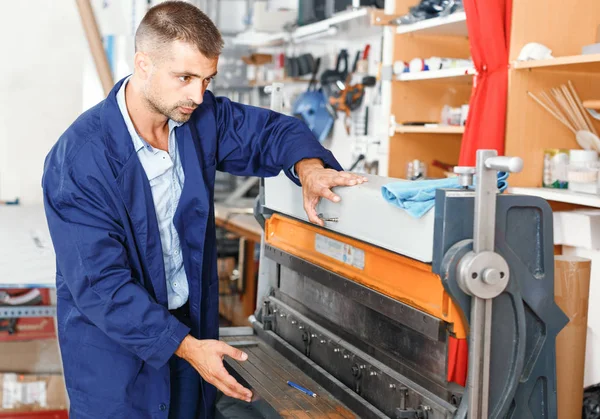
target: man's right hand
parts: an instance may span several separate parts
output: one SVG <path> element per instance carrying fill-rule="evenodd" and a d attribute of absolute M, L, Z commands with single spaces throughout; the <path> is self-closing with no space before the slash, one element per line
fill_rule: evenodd
<path fill-rule="evenodd" d="M 188 361 L 199 373 L 206 381 L 213 385 L 227 396 L 237 398 L 249 402 L 251 402 L 252 392 L 241 385 L 228 373 L 223 364 L 223 357 L 226 355 L 238 361 L 244 361 L 248 358 L 247 354 L 221 341 L 215 340 L 198 340 L 189 335 L 184 338 L 175 353 L 176 355 Z"/>

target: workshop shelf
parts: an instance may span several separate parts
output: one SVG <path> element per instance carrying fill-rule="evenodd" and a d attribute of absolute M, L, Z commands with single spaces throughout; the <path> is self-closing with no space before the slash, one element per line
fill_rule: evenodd
<path fill-rule="evenodd" d="M 459 12 L 447 16 L 429 19 L 406 25 L 399 25 L 396 30 L 396 34 L 408 34 L 431 35 L 454 36 L 468 36 L 468 33 L 466 21 L 466 12 Z"/>
<path fill-rule="evenodd" d="M 593 43 L 598 28 L 598 0 L 577 0 L 569 6 L 578 13 L 557 13 L 558 2 L 542 0 L 532 0 L 513 3 L 509 59 L 510 64 L 509 73 L 506 130 L 504 155 L 521 157 L 525 165 L 520 173 L 511 175 L 511 186 L 529 188 L 533 191 L 542 185 L 544 169 L 544 150 L 561 149 L 580 149 L 573 132 L 558 121 L 529 96 L 528 92 L 535 94 L 572 83 L 581 101 L 600 98 L 600 54 L 581 54 L 582 47 Z M 543 60 L 517 61 L 523 47 L 532 42 L 538 42 L 551 49 L 553 58 Z M 551 193 L 552 199 L 572 204 L 591 205 L 581 203 L 576 196 L 564 191 L 541 191 L 541 193 Z M 582 199 L 588 203 L 590 197 L 583 195 Z M 596 128 L 600 127 L 594 120 Z M 531 16 L 537 17 L 532 21 Z M 566 201 L 560 200 L 562 196 Z"/>
<path fill-rule="evenodd" d="M 331 36 L 337 33 L 339 25 L 364 18 L 367 19 L 370 9 L 366 8 L 355 9 L 338 13 L 330 18 L 317 22 L 299 27 L 291 32 L 285 32 L 269 33 L 253 31 L 248 31 L 237 35 L 233 40 L 234 45 L 242 45 L 255 48 L 282 45 L 291 42 L 298 43 L 323 36 Z"/>
<path fill-rule="evenodd" d="M 444 177 L 444 170 L 434 166 L 429 166 L 432 161 L 437 160 L 454 164 L 458 162 L 462 137 L 465 127 L 440 125 L 434 126 L 405 126 L 394 122 L 423 121 L 446 122 L 443 115 L 446 107 L 458 108 L 469 103 L 472 92 L 475 68 L 467 67 L 399 74 L 393 77 L 390 86 L 390 97 L 384 99 L 384 103 L 390 103 L 390 115 L 387 119 L 392 121 L 389 131 L 387 172 L 382 174 L 392 177 L 405 178 L 408 163 L 417 159 L 428 165 L 428 175 L 435 177 Z M 393 66 L 397 62 L 409 63 L 417 57 L 424 60 L 433 57 L 468 60 L 471 56 L 466 19 L 466 13 L 462 11 L 446 16 L 428 19 L 416 23 L 386 28 L 388 35 L 383 37 L 386 50 L 383 59 L 383 65 Z M 386 9 L 387 13 L 397 16 L 405 15 L 418 1 L 412 0 L 396 0 L 393 8 Z"/>
<path fill-rule="evenodd" d="M 396 133 L 404 133 L 427 134 L 464 134 L 465 126 L 410 126 L 396 125 Z"/>
<path fill-rule="evenodd" d="M 575 192 L 564 189 L 542 188 L 514 187 L 507 189 L 507 191 L 512 194 L 516 194 L 534 196 L 542 198 L 548 201 L 560 202 L 590 207 L 600 208 L 600 196 L 589 194 Z"/>
<path fill-rule="evenodd" d="M 590 54 L 588 55 L 581 55 L 565 56 L 543 60 L 517 61 L 513 62 L 512 67 L 517 70 L 522 70 L 526 69 L 535 70 L 560 71 L 571 72 L 600 72 L 600 54 Z"/>
<path fill-rule="evenodd" d="M 588 100 L 583 102 L 584 107 L 590 109 L 596 110 L 600 110 L 600 100 Z"/>
<path fill-rule="evenodd" d="M 451 81 L 455 83 L 459 83 L 472 84 L 473 80 L 473 76 L 476 72 L 475 68 L 469 67 L 464 67 L 460 68 L 452 68 L 433 71 L 426 71 L 400 74 L 396 79 L 396 81 L 406 82 L 419 81 L 436 81 L 447 82 Z"/>
<path fill-rule="evenodd" d="M 294 78 L 285 78 L 287 79 L 268 81 L 258 81 L 260 82 L 253 81 L 249 81 L 249 86 L 256 87 L 264 87 L 269 86 L 275 83 L 292 84 L 301 84 L 310 82 L 310 79 Z"/>

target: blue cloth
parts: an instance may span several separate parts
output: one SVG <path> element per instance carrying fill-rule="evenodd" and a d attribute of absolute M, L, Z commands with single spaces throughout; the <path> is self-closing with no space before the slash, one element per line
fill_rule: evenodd
<path fill-rule="evenodd" d="M 300 184 L 288 169 L 304 158 L 320 158 L 327 167 L 341 170 L 339 163 L 318 141 L 303 122 L 292 117 L 218 98 L 208 91 L 188 122 L 174 129 L 186 179 L 173 221 L 179 235 L 189 287 L 190 328 L 168 312 L 168 298 L 159 229 L 150 184 L 134 148 L 116 100 L 122 79 L 116 85 L 105 100 L 82 114 L 63 134 L 46 157 L 42 182 L 45 211 L 56 256 L 57 329 L 66 385 L 70 401 L 70 419 L 91 418 L 167 419 L 171 402 L 169 361 L 185 336 L 190 334 L 199 339 L 218 339 L 218 291 L 216 238 L 213 195 L 216 169 L 241 176 L 275 176 L 283 169 L 293 182 Z M 217 389 L 203 382 L 201 418 L 212 418 Z"/>
<path fill-rule="evenodd" d="M 185 179 L 182 163 L 178 150 L 175 132 L 175 128 L 183 125 L 173 120 L 168 121 L 169 132 L 168 145 L 168 152 L 154 148 L 143 139 L 136 130 L 128 111 L 126 104 L 125 90 L 130 77 L 127 77 L 117 93 L 117 101 L 120 111 L 132 140 L 135 150 L 149 181 L 159 228 L 166 278 L 168 309 L 180 308 L 187 300 L 189 295 L 189 287 L 184 267 L 179 236 L 173 222 L 175 211 L 179 202 Z"/>
<path fill-rule="evenodd" d="M 452 189 L 460 187 L 459 181 L 457 177 L 430 180 L 410 181 L 395 182 L 382 186 L 382 194 L 385 200 L 394 205 L 405 210 L 415 218 L 420 218 L 428 212 L 435 204 L 435 195 L 437 189 Z M 502 193 L 507 188 L 508 184 L 507 179 L 509 174 L 505 172 L 498 172 L 498 188 Z M 474 183 L 476 183 L 476 177 L 474 177 Z"/>

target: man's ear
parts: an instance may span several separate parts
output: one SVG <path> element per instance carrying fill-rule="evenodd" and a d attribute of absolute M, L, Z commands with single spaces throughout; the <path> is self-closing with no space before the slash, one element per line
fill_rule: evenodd
<path fill-rule="evenodd" d="M 146 80 L 150 77 L 151 72 L 153 65 L 152 61 L 149 55 L 143 52 L 139 51 L 135 53 L 134 60 L 134 65 L 136 73 L 138 73 L 141 79 Z"/>

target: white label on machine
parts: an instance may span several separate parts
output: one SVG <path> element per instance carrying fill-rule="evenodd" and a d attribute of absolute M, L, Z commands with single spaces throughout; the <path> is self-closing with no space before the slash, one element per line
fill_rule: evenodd
<path fill-rule="evenodd" d="M 350 265 L 362 270 L 365 264 L 365 256 L 364 251 L 350 245 L 327 237 L 316 233 L 315 244 L 315 248 L 318 252 L 333 258 L 339 261 Z"/>
<path fill-rule="evenodd" d="M 24 382 L 18 382 L 16 374 L 4 374 L 3 391 L 2 409 L 11 409 L 23 405 L 39 404 L 42 408 L 46 406 L 46 384 L 44 381 Z"/>

